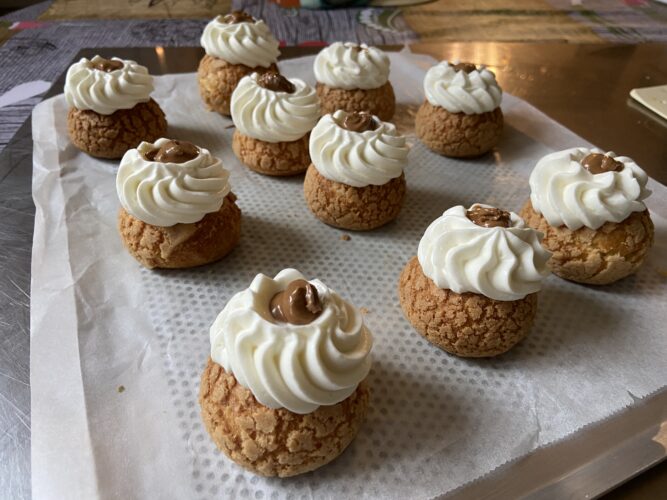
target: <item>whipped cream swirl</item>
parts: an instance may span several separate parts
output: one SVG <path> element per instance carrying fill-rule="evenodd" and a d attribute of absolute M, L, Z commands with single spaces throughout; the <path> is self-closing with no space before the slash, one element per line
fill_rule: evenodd
<path fill-rule="evenodd" d="M 278 48 L 279 44 L 265 23 L 261 19 L 254 22 L 225 23 L 222 16 L 218 16 L 207 24 L 201 37 L 201 44 L 208 55 L 220 58 L 231 64 L 242 64 L 251 68 L 260 67 L 268 68 L 277 61 L 280 52 Z"/>
<path fill-rule="evenodd" d="M 541 246 L 542 233 L 529 228 L 517 214 L 510 212 L 510 227 L 485 227 L 477 225 L 467 217 L 467 210 L 462 206 L 456 206 L 445 211 L 443 215 L 430 224 L 420 242 L 418 249 L 418 259 L 423 271 L 439 288 L 451 290 L 459 294 L 469 292 L 480 294 L 492 299 L 503 301 L 517 300 L 540 290 L 543 278 L 549 274 L 547 263 L 551 254 Z M 475 204 L 482 207 L 491 208 L 486 205 Z"/>
<path fill-rule="evenodd" d="M 64 92 L 68 105 L 81 110 L 90 110 L 103 115 L 109 115 L 120 109 L 130 109 L 139 103 L 150 101 L 150 95 L 153 90 L 153 80 L 147 69 L 133 61 L 116 58 L 111 59 L 123 63 L 123 67 L 109 72 L 93 68 L 103 58 L 96 56 L 91 59 L 83 58 L 78 62 L 73 64 L 67 71 Z"/>
<path fill-rule="evenodd" d="M 362 44 L 335 42 L 318 53 L 314 62 L 314 72 L 317 81 L 330 87 L 349 90 L 356 89 L 377 89 L 387 83 L 390 70 L 390 61 L 388 57 L 382 50 Z"/>
<path fill-rule="evenodd" d="M 315 90 L 300 79 L 289 79 L 295 87 L 294 92 L 272 91 L 261 86 L 258 82 L 258 74 L 254 73 L 243 78 L 233 92 L 231 100 L 231 114 L 237 130 L 244 135 L 267 142 L 289 142 L 298 140 L 311 131 L 319 119 L 319 103 Z"/>
<path fill-rule="evenodd" d="M 121 160 L 116 179 L 117 194 L 123 207 L 129 214 L 146 223 L 158 226 L 167 227 L 180 223 L 193 223 L 202 219 L 207 213 L 216 212 L 221 208 L 225 198 L 230 191 L 229 172 L 223 168 L 221 161 L 204 148 L 199 148 L 199 154 L 191 160 L 181 163 L 166 163 L 146 160 L 145 155 L 160 147 L 170 139 L 160 138 L 153 144 L 144 141 L 135 149 L 128 150 Z"/>
<path fill-rule="evenodd" d="M 285 289 L 290 282 L 305 278 L 296 269 L 284 269 L 273 279 L 258 273 L 248 289 L 234 295 L 217 317 L 210 329 L 211 359 L 233 374 L 239 383 L 250 390 L 260 403 L 270 408 L 285 408 L 292 412 L 301 414 L 310 413 L 322 405 L 334 405 L 350 396 L 370 371 L 372 338 L 364 324 L 360 312 L 319 280 L 309 281 L 317 290 L 323 309 L 322 313 L 309 324 L 299 325 L 277 322 L 269 312 L 269 303 L 275 294 Z"/>
<path fill-rule="evenodd" d="M 621 222 L 634 212 L 647 210 L 643 202 L 652 192 L 646 188 L 648 176 L 632 159 L 624 156 L 617 156 L 612 152 L 605 153 L 595 148 L 591 149 L 580 147 L 552 153 L 539 160 L 530 176 L 531 202 L 535 211 L 542 214 L 550 225 L 556 227 L 563 225 L 574 231 L 584 226 L 595 230 L 607 222 Z M 606 154 L 624 165 L 621 170 L 594 174 L 590 172 L 581 164 L 581 160 L 592 153 Z"/>
<path fill-rule="evenodd" d="M 332 114 L 324 115 L 311 132 L 309 149 L 312 162 L 320 174 L 330 180 L 356 187 L 362 187 L 370 185 L 382 185 L 401 175 L 407 163 L 408 148 L 405 137 L 397 132 L 395 125 L 380 120 L 374 116 L 375 122 L 380 125 L 375 129 L 358 132 L 345 129 L 341 125 L 349 113 L 341 109 Z"/>
<path fill-rule="evenodd" d="M 424 79 L 424 89 L 426 98 L 431 105 L 442 107 L 451 113 L 480 114 L 492 111 L 501 105 L 502 93 L 494 74 L 483 66 L 469 73 L 463 70 L 455 70 L 454 64 L 444 61 L 429 69 Z"/>

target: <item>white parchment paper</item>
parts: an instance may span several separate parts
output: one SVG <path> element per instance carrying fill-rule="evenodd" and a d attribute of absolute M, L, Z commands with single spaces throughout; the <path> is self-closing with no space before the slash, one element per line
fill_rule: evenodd
<path fill-rule="evenodd" d="M 206 147 L 223 159 L 243 213 L 241 244 L 222 262 L 190 271 L 145 271 L 123 249 L 116 228 L 115 162 L 95 160 L 76 150 L 66 139 L 66 104 L 62 95 L 41 103 L 34 111 L 34 198 L 37 208 L 33 251 L 31 324 L 32 476 L 34 498 L 428 498 L 448 492 L 507 462 L 603 418 L 664 386 L 667 380 L 666 285 L 667 219 L 667 188 L 651 181 L 652 196 L 648 201 L 656 228 L 656 242 L 647 263 L 636 276 L 603 288 L 580 286 L 550 276 L 540 296 L 538 316 L 530 336 L 508 354 L 492 360 L 466 360 L 447 355 L 420 338 L 402 316 L 396 290 L 398 276 L 429 223 L 451 205 L 484 202 L 517 211 L 528 197 L 528 174 L 539 157 L 551 151 L 586 143 L 516 97 L 504 96 L 506 131 L 497 151 L 480 159 L 460 161 L 439 157 L 414 140 L 407 171 L 408 196 L 399 220 L 382 229 L 341 239 L 342 232 L 320 223 L 308 211 L 302 195 L 302 178 L 279 179 L 260 176 L 244 168 L 231 153 L 231 121 L 203 110 L 194 74 L 157 76 L 155 98 L 167 113 L 171 135 Z M 366 312 L 365 319 L 375 338 L 371 412 L 358 437 L 340 459 L 313 473 L 286 480 L 260 478 L 242 470 L 215 449 L 200 421 L 197 397 L 200 376 L 209 352 L 208 327 L 229 298 L 260 272 L 272 275 L 287 266 L 321 279 Z M 392 53 L 392 80 L 398 99 L 397 124 L 411 136 L 414 114 L 423 97 L 420 86 L 430 58 Z M 281 63 L 284 73 L 313 81 L 311 57 Z"/>

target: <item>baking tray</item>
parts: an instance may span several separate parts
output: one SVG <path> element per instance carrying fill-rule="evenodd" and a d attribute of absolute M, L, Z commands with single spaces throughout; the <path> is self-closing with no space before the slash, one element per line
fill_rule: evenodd
<path fill-rule="evenodd" d="M 643 400 L 637 400 L 633 406 L 603 421 L 590 426 L 555 444 L 538 450 L 516 461 L 506 464 L 480 479 L 448 494 L 452 498 L 501 498 L 516 497 L 543 498 L 566 497 L 597 497 L 663 460 L 667 457 L 667 390 L 664 389 Z M 7 241 L 5 248 L 15 256 L 11 266 L 16 278 L 11 280 L 14 284 L 24 282 L 29 275 L 30 265 L 31 231 L 27 229 L 31 224 L 34 208 L 30 201 L 30 188 L 32 157 L 31 127 L 28 121 L 0 157 L 0 198 L 3 215 L 0 219 L 0 233 Z M 157 48 L 85 49 L 74 58 L 89 57 L 97 53 L 108 57 L 114 56 L 142 61 L 152 74 L 194 72 L 203 53 L 199 48 Z M 28 425 L 20 433 L 22 446 L 17 446 L 16 460 L 2 468 L 2 473 L 10 479 L 1 483 L 10 485 L 10 496 L 16 498 L 24 496 L 26 476 L 29 472 Z M 283 50 L 283 58 L 296 57 L 313 53 L 318 49 L 287 48 Z M 50 97 L 63 91 L 64 73 L 45 96 Z M 10 202 L 21 199 L 19 213 L 5 213 Z M 28 314 L 14 318 L 24 332 L 28 330 Z M 8 312 L 2 308 L 3 319 L 8 317 Z M 3 268 L 9 269 L 7 261 L 3 261 Z M 23 343 L 30 342 L 25 335 Z"/>

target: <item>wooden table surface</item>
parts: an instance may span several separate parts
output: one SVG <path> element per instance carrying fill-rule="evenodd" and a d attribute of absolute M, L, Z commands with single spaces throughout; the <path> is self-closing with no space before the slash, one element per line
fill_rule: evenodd
<path fill-rule="evenodd" d="M 419 43 L 411 46 L 413 51 L 428 54 L 439 60 L 455 58 L 485 64 L 495 71 L 503 90 L 526 100 L 554 119 L 600 148 L 631 157 L 653 177 L 667 185 L 667 122 L 629 98 L 629 92 L 633 88 L 667 84 L 667 44 L 652 43 L 635 45 L 536 43 L 455 43 L 441 44 Z"/>

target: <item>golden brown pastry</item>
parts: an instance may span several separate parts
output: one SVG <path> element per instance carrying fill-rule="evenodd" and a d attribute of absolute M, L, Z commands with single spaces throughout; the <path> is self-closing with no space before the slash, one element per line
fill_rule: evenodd
<path fill-rule="evenodd" d="M 456 293 L 449 289 L 440 288 L 424 274 L 417 258 L 413 257 L 401 272 L 399 283 L 399 296 L 401 305 L 406 317 L 418 332 L 430 342 L 448 352 L 464 357 L 487 357 L 499 355 L 507 351 L 519 342 L 529 333 L 537 310 L 537 293 L 531 293 L 520 299 L 508 301 L 495 300 L 476 293 Z"/>
<path fill-rule="evenodd" d="M 349 112 L 363 110 L 373 114 L 383 121 L 390 121 L 394 114 L 396 105 L 393 88 L 390 81 L 378 88 L 374 89 L 357 89 L 349 90 L 337 88 L 333 88 L 321 83 L 317 83 L 316 90 L 321 106 L 321 113 L 326 114 L 333 113 L 338 110 L 344 110 Z"/>
<path fill-rule="evenodd" d="M 339 228 L 360 231 L 371 230 L 382 226 L 393 220 L 398 216 L 403 205 L 406 191 L 406 184 L 404 175 L 377 186 L 371 185 L 358 188 L 330 180 L 322 176 L 312 164 L 308 169 L 304 181 L 304 195 L 309 208 L 318 219 L 327 224 Z"/>
<path fill-rule="evenodd" d="M 118 226 L 124 246 L 141 264 L 148 268 L 187 268 L 207 264 L 221 259 L 237 246 L 240 238 L 241 212 L 235 202 L 236 196 L 230 192 L 224 199 L 223 204 L 217 212 L 208 213 L 198 222 L 165 227 L 148 224 L 130 215 L 122 207 L 119 213 Z"/>
<path fill-rule="evenodd" d="M 236 156 L 245 166 L 258 173 L 273 176 L 290 176 L 303 173 L 310 162 L 310 157 L 308 153 L 308 147 L 309 135 L 307 134 L 295 141 L 277 142 L 269 142 L 244 135 L 237 130 L 233 134 L 232 148 Z"/>
<path fill-rule="evenodd" d="M 321 406 L 314 411 L 304 415 L 297 414 L 283 408 L 273 409 L 260 404 L 249 390 L 238 383 L 235 377 L 227 372 L 218 364 L 209 359 L 201 380 L 199 399 L 204 424 L 214 443 L 227 457 L 250 471 L 263 476 L 289 477 L 314 470 L 337 458 L 347 447 L 358 433 L 367 414 L 369 402 L 369 391 L 365 382 L 360 383 L 353 394 L 335 405 Z"/>
<path fill-rule="evenodd" d="M 335 113 L 338 109 L 350 112 L 364 111 L 376 116 L 383 121 L 389 121 L 393 117 L 395 109 L 395 97 L 392 85 L 389 81 L 390 62 L 388 56 L 378 48 L 350 43 L 336 42 L 321 50 L 314 62 L 314 71 L 317 82 L 316 88 L 323 114 Z"/>
<path fill-rule="evenodd" d="M 235 202 L 237 197 L 231 192 L 228 180 L 229 172 L 224 169 L 220 160 L 214 157 L 206 150 L 187 142 L 162 138 L 154 143 L 142 142 L 138 147 L 127 152 L 122 159 L 117 175 L 116 183 L 121 205 L 118 227 L 124 246 L 144 266 L 150 268 L 183 268 L 203 265 L 220 259 L 229 253 L 238 243 L 240 236 L 241 213 Z"/>
<path fill-rule="evenodd" d="M 167 123 L 164 112 L 150 96 L 153 89 L 152 79 L 146 68 L 133 61 L 115 58 L 109 59 L 96 56 L 90 60 L 83 58 L 68 69 L 64 91 L 69 107 L 67 121 L 70 140 L 77 148 L 95 157 L 114 159 L 122 157 L 126 151 L 137 146 L 142 141 L 154 141 L 167 134 Z"/>
<path fill-rule="evenodd" d="M 200 62 L 197 73 L 200 92 L 202 99 L 209 110 L 214 111 L 226 116 L 230 116 L 231 96 L 234 90 L 242 78 L 254 72 L 262 73 L 268 71 L 278 71 L 277 65 L 273 64 L 268 68 L 251 68 L 242 64 L 232 64 L 213 56 L 205 55 Z"/>
<path fill-rule="evenodd" d="M 198 70 L 198 78 L 200 93 L 205 104 L 210 109 L 224 115 L 230 115 L 231 95 L 242 78 L 254 72 L 277 71 L 277 59 L 280 54 L 278 41 L 272 35 L 268 27 L 262 20 L 258 20 L 243 11 L 234 11 L 229 14 L 217 17 L 208 23 L 201 38 L 201 43 L 207 53 L 200 62 Z"/>
<path fill-rule="evenodd" d="M 478 114 L 451 113 L 442 107 L 434 106 L 426 100 L 419 109 L 416 116 L 416 133 L 419 138 L 428 148 L 441 155 L 458 158 L 473 157 L 486 153 L 498 143 L 503 131 L 503 114 L 499 107 L 490 112 Z"/>
<path fill-rule="evenodd" d="M 543 246 L 553 253 L 549 265 L 555 274 L 565 279 L 585 284 L 602 285 L 613 283 L 635 272 L 643 263 L 653 242 L 654 228 L 648 211 L 643 201 L 651 192 L 645 188 L 648 178 L 644 171 L 630 158 L 582 147 L 557 152 L 547 155 L 538 162 L 530 176 L 531 197 L 520 212 L 528 225 L 544 233 Z"/>
<path fill-rule="evenodd" d="M 369 393 L 365 380 L 370 368 L 372 339 L 361 318 L 361 313 L 319 280 L 307 280 L 295 269 L 284 269 L 273 279 L 261 274 L 257 275 L 248 289 L 236 294 L 221 311 L 210 330 L 211 356 L 202 376 L 199 398 L 204 423 L 215 444 L 232 460 L 257 475 L 286 477 L 312 471 L 338 457 L 358 433 L 368 409 Z M 332 339 L 332 335 L 345 335 L 344 347 Z M 241 334 L 243 342 L 236 341 Z"/>
<path fill-rule="evenodd" d="M 348 112 L 339 110 L 332 114 L 323 116 L 310 134 L 310 151 L 313 164 L 308 169 L 304 183 L 304 193 L 308 206 L 315 216 L 324 222 L 336 227 L 353 230 L 370 230 L 381 226 L 398 217 L 406 192 L 406 183 L 403 170 L 407 164 L 408 148 L 405 137 L 399 134 L 393 124 L 383 122 L 376 116 L 363 112 Z"/>
<path fill-rule="evenodd" d="M 465 357 L 488 357 L 504 353 L 524 338 L 531 328 L 537 309 L 537 294 L 541 288 L 543 279 L 549 272 L 546 264 L 550 254 L 540 246 L 541 234 L 527 227 L 516 214 L 485 205 L 475 204 L 469 209 L 459 206 L 451 208 L 429 226 L 419 244 L 418 255 L 409 261 L 402 272 L 399 281 L 399 298 L 405 316 L 420 334 L 437 346 L 450 353 Z"/>
<path fill-rule="evenodd" d="M 231 113 L 236 129 L 233 140 L 233 149 L 240 161 L 250 169 L 266 175 L 283 176 L 303 173 L 310 163 L 308 148 L 308 135 L 319 119 L 319 106 L 314 89 L 299 79 L 288 79 L 275 72 L 267 72 L 262 74 L 254 73 L 243 78 L 232 95 Z"/>
<path fill-rule="evenodd" d="M 424 88 L 426 99 L 418 111 L 415 124 L 417 136 L 429 148 L 442 155 L 454 157 L 473 157 L 486 153 L 498 143 L 502 134 L 504 120 L 500 105 L 502 93 L 493 73 L 484 67 L 468 63 L 443 61 L 429 69 L 424 80 Z"/>

